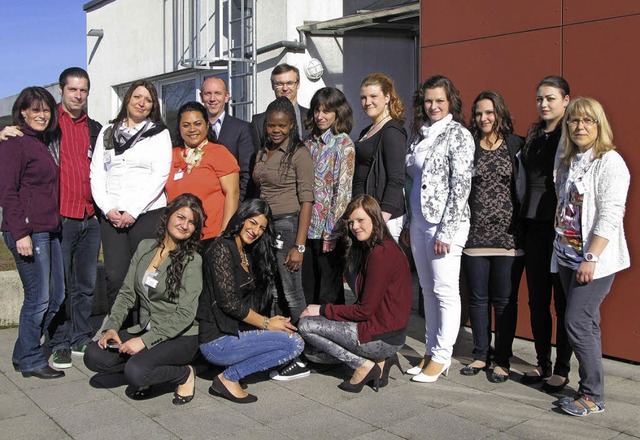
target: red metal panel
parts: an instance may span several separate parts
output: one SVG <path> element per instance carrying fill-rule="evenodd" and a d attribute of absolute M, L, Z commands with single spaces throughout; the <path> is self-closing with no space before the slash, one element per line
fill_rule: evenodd
<path fill-rule="evenodd" d="M 632 0 L 564 0 L 563 23 L 569 24 L 601 19 L 617 17 L 640 13 L 640 1 Z"/>
<path fill-rule="evenodd" d="M 640 237 L 637 226 L 640 213 L 640 152 L 638 148 L 638 122 L 640 118 L 640 89 L 638 85 L 640 74 L 640 61 L 634 52 L 640 37 L 640 15 L 568 26 L 564 30 L 564 69 L 571 82 L 573 96 L 586 95 L 592 96 L 601 102 L 613 129 L 614 141 L 631 172 L 631 183 L 625 219 L 625 230 L 631 254 L 632 268 L 616 276 L 612 291 L 602 306 L 602 331 L 604 352 L 608 355 L 640 361 L 640 320 L 637 315 L 640 308 L 640 295 L 638 295 L 639 271 L 633 267 L 640 263 Z M 594 36 L 606 36 L 606 38 L 594 38 Z M 594 1 L 584 3 L 600 3 Z"/>
<path fill-rule="evenodd" d="M 450 77 L 462 94 L 465 119 L 469 121 L 471 103 L 480 92 L 487 89 L 492 89 L 502 94 L 516 122 L 516 132 L 525 136 L 529 127 L 537 118 L 535 103 L 536 84 L 547 74 L 561 74 L 561 32 L 559 28 L 480 39 L 456 44 L 422 48 L 421 57 L 423 80 L 434 74 L 443 74 Z"/>
<path fill-rule="evenodd" d="M 422 0 L 421 5 L 421 46 L 427 46 L 462 41 L 489 36 L 494 36 L 557 26 L 561 26 L 562 21 L 562 0 L 540 0 L 534 1 L 495 0 L 482 2 L 463 0 Z"/>

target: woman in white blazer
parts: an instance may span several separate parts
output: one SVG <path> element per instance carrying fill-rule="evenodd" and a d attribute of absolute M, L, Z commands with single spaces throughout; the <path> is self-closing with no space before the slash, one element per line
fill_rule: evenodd
<path fill-rule="evenodd" d="M 470 213 L 467 201 L 470 193 L 474 151 L 474 141 L 469 131 L 463 126 L 462 103 L 459 92 L 448 77 L 437 75 L 427 79 L 414 94 L 413 103 L 412 143 L 406 158 L 407 182 L 406 188 L 409 207 L 410 226 L 403 231 L 403 241 L 410 244 L 424 296 L 425 322 L 425 355 L 419 365 L 408 370 L 415 382 L 435 382 L 442 373 L 447 374 L 460 324 L 461 305 L 459 291 L 459 277 L 462 251 L 467 239 Z"/>
<path fill-rule="evenodd" d="M 562 410 L 570 415 L 581 416 L 604 411 L 604 379 L 600 327 L 600 305 L 610 290 L 616 272 L 631 266 L 623 226 L 626 199 L 630 182 L 629 170 L 612 143 L 612 131 L 601 104 L 593 98 L 581 97 L 569 102 L 562 125 L 562 136 L 554 170 L 554 179 L 558 201 L 555 218 L 555 236 L 551 271 L 558 273 L 567 297 L 565 325 L 569 342 L 578 360 L 580 380 L 576 398 L 566 396 L 558 402 Z"/>
<path fill-rule="evenodd" d="M 91 187 L 94 200 L 101 211 L 100 220 L 109 304 L 110 309 L 127 273 L 131 258 L 141 240 L 153 238 L 162 210 L 167 204 L 164 188 L 170 170 L 172 158 L 172 147 L 169 132 L 162 120 L 156 88 L 150 82 L 141 80 L 133 83 L 125 94 L 122 106 L 116 118 L 100 131 L 93 154 L 90 170 Z"/>

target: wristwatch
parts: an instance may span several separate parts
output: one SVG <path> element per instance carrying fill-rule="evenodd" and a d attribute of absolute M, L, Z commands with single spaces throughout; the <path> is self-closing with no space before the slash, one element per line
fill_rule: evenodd
<path fill-rule="evenodd" d="M 297 251 L 302 254 L 303 253 L 304 253 L 306 249 L 305 245 L 303 245 L 295 244 L 294 247 L 297 248 Z"/>
<path fill-rule="evenodd" d="M 593 254 L 594 253 L 587 252 L 585 255 L 585 260 L 588 262 L 597 262 L 599 261 L 599 257 Z"/>

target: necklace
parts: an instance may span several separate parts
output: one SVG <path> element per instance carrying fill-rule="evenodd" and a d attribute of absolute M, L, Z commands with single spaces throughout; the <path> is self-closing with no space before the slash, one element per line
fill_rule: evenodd
<path fill-rule="evenodd" d="M 241 262 L 241 264 L 247 268 L 248 270 L 249 265 L 248 258 L 243 245 L 239 242 L 242 240 L 238 237 L 237 236 L 236 241 L 237 245 L 240 252 Z"/>
<path fill-rule="evenodd" d="M 360 140 L 361 141 L 365 140 L 366 139 L 370 136 L 371 133 L 375 131 L 377 127 L 389 118 L 390 118 L 390 115 L 387 115 L 377 123 L 372 126 L 362 137 Z"/>

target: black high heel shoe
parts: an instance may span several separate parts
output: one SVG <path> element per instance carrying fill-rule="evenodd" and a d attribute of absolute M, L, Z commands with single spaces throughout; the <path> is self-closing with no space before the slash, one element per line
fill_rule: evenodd
<path fill-rule="evenodd" d="M 349 379 L 342 382 L 338 387 L 343 390 L 348 392 L 355 393 L 359 393 L 367 383 L 373 382 L 372 389 L 376 392 L 378 392 L 380 382 L 381 370 L 378 365 L 374 363 L 374 366 L 360 382 L 355 384 L 351 383 Z"/>
<path fill-rule="evenodd" d="M 382 372 L 380 379 L 379 386 L 381 388 L 387 386 L 389 381 L 389 376 L 390 370 L 392 366 L 396 365 L 402 374 L 402 371 L 397 353 L 396 353 L 385 360 L 384 366 Z"/>

